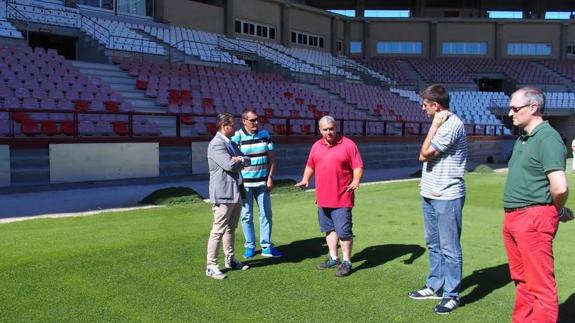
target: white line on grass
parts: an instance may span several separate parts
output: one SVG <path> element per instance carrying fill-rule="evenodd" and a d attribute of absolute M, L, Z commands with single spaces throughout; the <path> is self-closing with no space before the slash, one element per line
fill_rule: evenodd
<path fill-rule="evenodd" d="M 60 213 L 40 215 L 20 217 L 6 218 L 0 219 L 0 224 L 7 223 L 23 221 L 27 220 L 40 219 L 52 219 L 57 218 L 76 217 L 80 217 L 96 215 L 103 213 L 112 212 L 120 212 L 137 210 L 148 209 L 153 208 L 164 207 L 164 205 L 149 205 L 147 206 L 129 207 L 119 208 L 103 209 L 83 212 L 67 213 Z"/>
<path fill-rule="evenodd" d="M 19 217 L 5 218 L 0 218 L 0 224 L 16 222 L 29 220 L 40 219 L 50 219 L 72 217 L 79 217 L 97 215 L 102 213 L 115 212 L 122 212 L 127 211 L 147 209 L 160 207 L 164 207 L 164 205 L 151 205 L 147 206 L 128 207 L 120 208 L 116 208 L 95 210 L 83 212 L 64 213 L 60 213 L 40 215 Z M 361 184 L 362 186 L 391 183 L 412 181 L 419 180 L 419 178 L 408 179 L 390 180 L 382 181 L 366 182 Z M 308 189 L 304 192 L 311 192 L 315 191 L 315 189 Z M 208 198 L 203 201 L 209 203 Z M 286 193 L 280 193 L 279 196 Z"/>

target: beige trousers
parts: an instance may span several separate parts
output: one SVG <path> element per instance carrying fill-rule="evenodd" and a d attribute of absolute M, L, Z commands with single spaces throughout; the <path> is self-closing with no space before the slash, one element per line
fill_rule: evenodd
<path fill-rule="evenodd" d="M 226 261 L 227 260 L 234 256 L 234 249 L 235 233 L 241 213 L 242 202 L 241 198 L 237 203 L 223 204 L 225 203 L 215 204 L 213 208 L 212 207 L 214 219 L 208 242 L 207 251 L 207 265 L 217 265 L 218 250 L 221 242 L 223 242 L 223 249 Z"/>

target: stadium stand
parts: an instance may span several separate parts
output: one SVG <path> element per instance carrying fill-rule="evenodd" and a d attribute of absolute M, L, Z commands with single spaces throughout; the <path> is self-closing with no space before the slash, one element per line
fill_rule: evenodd
<path fill-rule="evenodd" d="M 127 115 L 114 115 L 105 113 L 123 113 L 132 111 L 129 105 L 125 103 L 121 96 L 99 78 L 90 78 L 83 74 L 54 50 L 34 49 L 26 46 L 8 45 L 0 45 L 0 61 L 3 67 L 0 71 L 0 98 L 2 108 L 19 110 L 12 113 L 15 135 L 35 136 L 42 134 L 49 136 L 61 134 L 69 136 L 74 135 L 73 119 L 77 118 L 79 125 L 79 135 L 127 135 L 121 129 L 127 127 Z M 153 125 L 144 119 L 136 119 L 134 123 L 134 134 L 158 134 Z M 91 111 L 100 114 L 90 114 Z"/>

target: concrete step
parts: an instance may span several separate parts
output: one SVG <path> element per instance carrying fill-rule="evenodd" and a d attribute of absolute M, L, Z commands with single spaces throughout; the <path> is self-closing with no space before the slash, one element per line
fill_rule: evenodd
<path fill-rule="evenodd" d="M 131 91 L 135 92 L 144 93 L 141 91 L 136 89 L 135 86 L 135 82 L 131 83 L 133 84 L 120 84 L 114 83 L 109 85 L 114 89 L 114 90 L 124 92 L 131 92 Z"/>
<path fill-rule="evenodd" d="M 137 112 L 138 111 L 147 112 L 165 112 L 168 110 L 164 107 L 162 107 L 157 104 L 154 99 L 148 98 L 134 98 L 126 100 L 129 102 L 136 108 L 138 108 Z"/>
<path fill-rule="evenodd" d="M 121 92 L 121 96 L 125 99 L 148 99 L 144 96 L 146 95 L 142 92 L 129 91 L 120 91 L 113 86 L 112 87 L 113 89 L 119 92 Z"/>
<path fill-rule="evenodd" d="M 89 62 L 79 61 L 70 61 L 73 65 L 81 69 L 89 70 L 106 71 L 115 71 L 119 72 L 123 71 L 119 68 L 119 66 L 111 64 L 105 64 Z"/>

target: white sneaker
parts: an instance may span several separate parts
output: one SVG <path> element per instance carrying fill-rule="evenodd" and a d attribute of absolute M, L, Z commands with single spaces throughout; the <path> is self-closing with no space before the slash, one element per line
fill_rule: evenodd
<path fill-rule="evenodd" d="M 206 268 L 206 276 L 207 276 L 214 279 L 221 280 L 225 279 L 226 277 L 226 275 L 222 272 L 219 269 L 217 265 L 208 265 Z"/>

